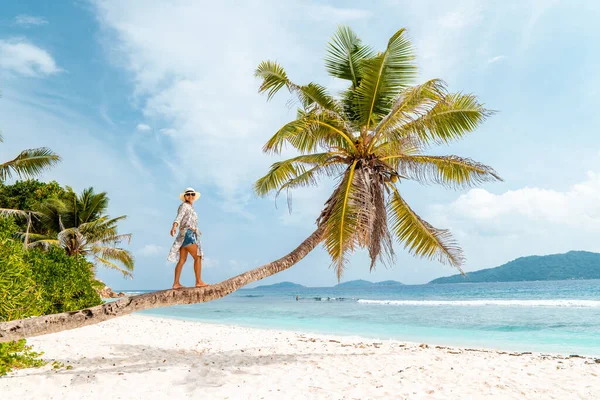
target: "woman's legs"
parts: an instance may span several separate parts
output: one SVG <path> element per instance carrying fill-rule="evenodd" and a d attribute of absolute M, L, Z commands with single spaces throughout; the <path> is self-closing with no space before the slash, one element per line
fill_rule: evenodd
<path fill-rule="evenodd" d="M 187 258 L 188 253 L 187 246 L 185 248 L 181 247 L 179 251 L 179 260 L 177 264 L 176 263 L 175 272 L 174 283 L 172 288 L 177 289 L 183 287 L 180 283 L 180 277 L 182 269 L 183 266 Z"/>
<path fill-rule="evenodd" d="M 201 271 L 202 267 L 201 262 L 202 261 L 201 257 L 197 255 L 198 251 L 197 244 L 191 244 L 186 247 L 187 251 L 191 254 L 194 259 L 194 269 L 196 281 L 195 286 L 200 287 L 207 286 L 207 284 L 201 280 Z"/>

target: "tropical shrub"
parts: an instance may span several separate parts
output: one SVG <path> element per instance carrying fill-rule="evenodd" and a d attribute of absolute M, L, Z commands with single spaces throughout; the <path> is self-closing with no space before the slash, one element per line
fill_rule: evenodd
<path fill-rule="evenodd" d="M 95 288 L 99 283 L 93 279 L 93 266 L 81 256 L 69 257 L 60 247 L 52 248 L 46 252 L 35 249 L 25 250 L 23 244 L 13 237 L 19 229 L 12 218 L 0 218 L 0 321 L 4 321 L 76 310 L 101 304 L 102 302 Z M 23 340 L 18 342 L 0 343 L 0 377 L 15 368 L 37 367 L 46 363 L 38 358 L 42 353 L 33 352 Z"/>
<path fill-rule="evenodd" d="M 93 266 L 83 256 L 69 257 L 62 248 L 52 247 L 45 251 L 33 249 L 26 252 L 24 259 L 31 269 L 36 282 L 42 289 L 43 315 L 52 314 L 76 310 L 101 304 L 102 302 L 93 284 L 94 280 Z"/>

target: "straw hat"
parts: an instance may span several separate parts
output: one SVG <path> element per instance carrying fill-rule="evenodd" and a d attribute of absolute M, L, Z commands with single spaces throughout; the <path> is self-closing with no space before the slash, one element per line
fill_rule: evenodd
<path fill-rule="evenodd" d="M 187 188 L 186 188 L 184 192 L 179 195 L 180 200 L 183 202 L 185 201 L 185 194 L 190 193 L 195 193 L 195 195 L 192 200 L 192 202 L 194 202 L 199 199 L 201 195 L 200 192 L 195 191 L 193 188 L 189 187 Z"/>

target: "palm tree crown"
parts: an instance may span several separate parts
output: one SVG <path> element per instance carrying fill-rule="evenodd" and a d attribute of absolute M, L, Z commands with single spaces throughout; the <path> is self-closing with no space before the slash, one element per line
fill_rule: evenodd
<path fill-rule="evenodd" d="M 131 277 L 134 266 L 134 259 L 130 252 L 122 248 L 117 247 L 119 243 L 130 240 L 132 234 L 118 234 L 117 224 L 127 216 L 112 218 L 105 214 L 108 206 L 108 198 L 105 192 L 95 193 L 91 187 L 82 191 L 80 195 L 76 194 L 71 187 L 66 187 L 67 191 L 63 198 L 47 200 L 41 207 L 39 213 L 41 222 L 50 233 L 50 235 L 30 234 L 31 246 L 41 246 L 58 245 L 65 249 L 66 253 L 71 256 L 79 254 L 91 258 L 95 264 L 120 271 L 126 277 Z"/>
<path fill-rule="evenodd" d="M 464 262 L 463 252 L 446 229 L 436 229 L 417 215 L 404 200 L 397 186 L 404 179 L 456 188 L 468 187 L 482 182 L 502 180 L 492 168 L 469 159 L 456 156 L 431 156 L 423 153 L 432 145 L 445 144 L 463 137 L 477 128 L 491 113 L 471 94 L 449 93 L 443 80 L 434 79 L 412 87 L 416 74 L 413 51 L 404 29 L 399 30 L 390 39 L 384 52 L 376 53 L 362 42 L 349 27 L 340 27 L 329 44 L 325 61 L 327 72 L 334 77 L 349 81 L 349 87 L 337 98 L 332 97 L 323 86 L 313 83 L 298 85 L 291 81 L 282 67 L 274 61 L 263 61 L 254 73 L 263 81 L 258 92 L 267 93 L 269 100 L 284 86 L 301 101 L 296 119 L 286 124 L 275 133 L 263 148 L 264 152 L 279 154 L 285 145 L 289 145 L 300 153 L 297 157 L 274 163 L 267 174 L 255 182 L 255 192 L 260 195 L 316 184 L 321 176 L 337 177 L 339 182 L 317 220 L 317 225 L 324 230 L 322 238 L 340 280 L 348 255 L 358 247 L 368 248 L 372 269 L 378 259 L 385 263 L 394 261 L 392 238 L 398 240 L 412 254 L 452 265 L 460 270 Z"/>

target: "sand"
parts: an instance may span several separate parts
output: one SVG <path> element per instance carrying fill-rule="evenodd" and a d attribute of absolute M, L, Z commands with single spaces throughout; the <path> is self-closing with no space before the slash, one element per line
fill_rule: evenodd
<path fill-rule="evenodd" d="M 34 349 L 44 351 L 44 358 L 61 362 L 73 369 L 61 368 L 54 371 L 50 365 L 37 369 L 20 370 L 0 379 L 0 399 L 297 399 L 600 399 L 600 360 L 539 354 L 505 353 L 492 350 L 463 349 L 404 342 L 248 328 L 134 315 L 119 318 L 96 325 L 29 339 Z"/>

